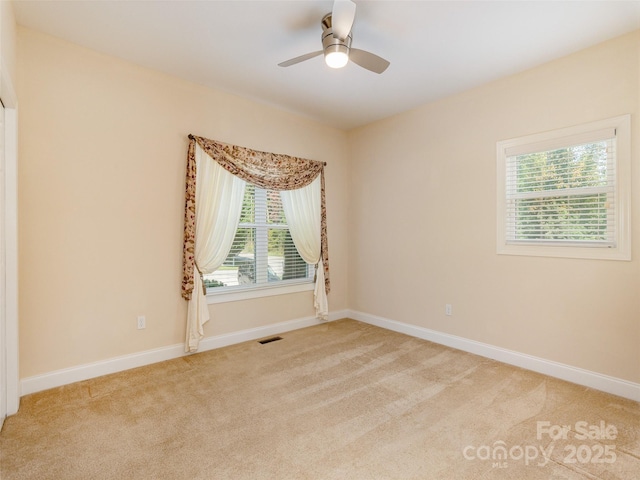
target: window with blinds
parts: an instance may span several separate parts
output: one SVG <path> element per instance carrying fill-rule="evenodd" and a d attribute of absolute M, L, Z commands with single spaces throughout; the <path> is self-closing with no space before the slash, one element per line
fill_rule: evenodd
<path fill-rule="evenodd" d="M 507 202 L 507 242 L 573 243 L 581 245 L 585 243 L 610 247 L 615 245 L 615 134 L 613 130 L 594 135 L 594 139 L 587 142 L 541 151 L 534 147 L 532 152 L 507 154 L 506 198 Z"/>
<path fill-rule="evenodd" d="M 238 227 L 231 249 L 223 265 L 213 273 L 204 276 L 206 287 L 217 291 L 232 289 L 243 289 L 312 281 L 314 275 L 313 266 L 308 265 L 300 256 L 291 237 L 284 213 L 279 192 L 260 188 L 247 183 L 245 190 L 242 209 Z"/>
<path fill-rule="evenodd" d="M 625 116 L 603 122 L 498 143 L 499 203 L 499 253 L 516 253 L 518 246 L 531 248 L 522 250 L 526 254 L 547 254 L 551 251 L 554 256 L 564 256 L 561 249 L 609 249 L 617 254 L 587 254 L 591 257 L 615 257 L 618 253 L 627 258 L 628 228 L 628 191 L 620 180 L 620 169 L 628 171 L 628 138 L 629 118 Z M 535 247 L 544 247 L 536 253 Z"/>

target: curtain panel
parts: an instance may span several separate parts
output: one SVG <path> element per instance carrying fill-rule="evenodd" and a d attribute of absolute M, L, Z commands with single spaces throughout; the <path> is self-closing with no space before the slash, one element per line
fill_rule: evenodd
<path fill-rule="evenodd" d="M 294 190 L 286 190 L 280 191 L 280 195 L 284 212 L 292 239 L 302 259 L 308 264 L 317 265 L 316 276 L 316 282 L 314 290 L 314 305 L 317 317 L 324 320 L 328 318 L 328 303 L 326 294 L 324 290 L 325 285 L 323 264 L 321 256 L 320 209 L 320 200 L 321 196 L 320 177 L 316 177 L 314 181 L 305 187 Z"/>
<path fill-rule="evenodd" d="M 203 325 L 210 319 L 206 297 L 206 289 L 203 284 L 203 275 L 211 273 L 222 265 L 232 246 L 241 212 L 246 182 L 231 174 L 214 161 L 198 147 L 196 147 L 197 186 L 196 191 L 196 222 L 194 266 L 194 289 L 191 300 L 188 301 L 186 340 L 186 351 L 195 351 L 204 335 Z"/>
<path fill-rule="evenodd" d="M 327 236 L 324 170 L 325 163 L 286 155 L 258 151 L 243 147 L 226 144 L 201 137 L 189 135 L 189 142 L 187 159 L 183 261 L 182 297 L 190 302 L 196 283 L 200 286 L 195 277 L 196 261 L 196 230 L 197 226 L 196 195 L 197 172 L 196 145 L 213 160 L 226 171 L 246 182 L 254 184 L 262 188 L 281 191 L 297 190 L 307 186 L 320 176 L 320 258 L 317 267 L 322 268 L 324 279 L 324 295 L 328 294 L 330 290 L 329 265 Z"/>

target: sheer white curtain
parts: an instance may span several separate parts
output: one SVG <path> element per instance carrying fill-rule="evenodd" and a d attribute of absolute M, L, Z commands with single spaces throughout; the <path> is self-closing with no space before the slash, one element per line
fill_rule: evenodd
<path fill-rule="evenodd" d="M 239 221 L 246 182 L 238 177 L 228 172 L 196 145 L 196 200 L 195 265 L 194 286 L 192 296 L 188 303 L 186 351 L 196 351 L 200 340 L 204 336 L 203 325 L 210 319 L 205 292 L 200 274 L 211 273 L 221 266 L 230 251 Z"/>
<path fill-rule="evenodd" d="M 319 174 L 314 181 L 305 187 L 299 189 L 280 191 L 284 212 L 294 244 L 304 261 L 309 264 L 316 265 L 316 280 L 314 292 L 314 305 L 317 317 L 326 320 L 328 313 L 328 303 L 325 288 L 324 268 L 321 257 L 321 178 Z"/>

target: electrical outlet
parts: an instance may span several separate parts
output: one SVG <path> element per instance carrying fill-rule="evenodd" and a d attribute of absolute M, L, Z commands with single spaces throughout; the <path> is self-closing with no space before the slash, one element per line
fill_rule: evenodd
<path fill-rule="evenodd" d="M 446 304 L 445 307 L 445 315 L 450 316 L 452 316 L 452 305 L 450 304 Z"/>
<path fill-rule="evenodd" d="M 142 315 L 137 317 L 137 328 L 140 329 L 145 329 L 146 327 L 146 320 L 145 316 Z"/>

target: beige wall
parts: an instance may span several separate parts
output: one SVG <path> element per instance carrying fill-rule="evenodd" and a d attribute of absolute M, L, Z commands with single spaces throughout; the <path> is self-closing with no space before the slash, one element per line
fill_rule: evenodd
<path fill-rule="evenodd" d="M 288 154 L 327 162 L 328 229 L 333 291 L 328 298 L 332 312 L 347 308 L 347 219 L 344 207 L 347 195 L 346 133 L 273 108 L 177 79 L 19 27 L 18 32 L 19 135 L 20 337 L 20 365 L 22 378 L 123 355 L 184 342 L 186 305 L 180 294 L 185 165 L 188 133 L 261 150 Z M 205 334 L 210 336 L 314 315 L 311 291 L 303 293 L 211 306 L 212 320 L 206 325 Z M 147 329 L 136 330 L 136 316 L 147 315 Z"/>
<path fill-rule="evenodd" d="M 2 63 L 2 68 L 6 68 L 8 72 L 8 76 L 15 84 L 16 72 L 16 26 L 15 19 L 11 2 L 7 1 L 0 1 L 0 44 Z"/>
<path fill-rule="evenodd" d="M 640 33 L 634 33 L 533 69 L 350 132 L 350 309 L 424 327 L 640 383 L 640 228 L 639 97 Z M 632 262 L 503 256 L 496 255 L 496 141 L 583 123 L 628 113 L 632 114 L 632 235 Z M 453 317 L 445 316 L 445 303 L 453 304 Z"/>

